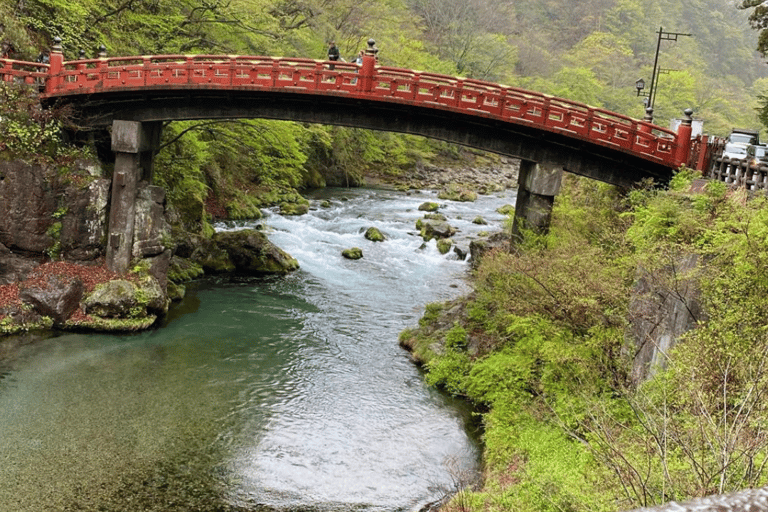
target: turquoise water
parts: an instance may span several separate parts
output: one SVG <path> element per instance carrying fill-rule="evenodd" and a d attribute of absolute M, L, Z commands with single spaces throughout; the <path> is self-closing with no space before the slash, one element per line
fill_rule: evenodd
<path fill-rule="evenodd" d="M 303 217 L 282 217 L 271 212 L 260 223 L 268 225 L 270 239 L 298 259 L 302 269 L 286 277 L 205 279 L 190 285 L 186 299 L 175 306 L 159 328 L 134 335 L 67 334 L 20 346 L 0 370 L 0 511 L 85 510 L 133 511 L 360 510 L 417 510 L 449 493 L 478 469 L 479 449 L 471 414 L 464 405 L 425 385 L 419 370 L 396 342 L 400 331 L 417 323 L 426 303 L 451 298 L 465 291 L 466 262 L 439 254 L 432 243 L 424 245 L 412 226 L 421 215 L 417 205 L 431 197 L 376 191 L 327 190 L 313 199 L 313 211 Z M 499 227 L 504 220 L 492 210 L 514 198 L 488 196 L 473 204 L 445 203 L 443 211 L 465 236 L 480 228 L 470 222 L 479 213 Z M 384 231 L 389 240 L 375 245 L 361 235 L 372 224 Z M 361 246 L 365 258 L 354 262 L 340 257 L 342 248 Z M 236 229 L 249 223 L 218 225 L 218 229 Z M 329 209 L 316 206 L 322 198 L 332 200 Z"/>

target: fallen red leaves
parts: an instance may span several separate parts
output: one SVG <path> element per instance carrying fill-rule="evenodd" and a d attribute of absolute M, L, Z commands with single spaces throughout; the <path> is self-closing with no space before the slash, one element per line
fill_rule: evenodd
<path fill-rule="evenodd" d="M 83 265 L 61 261 L 45 263 L 39 266 L 28 276 L 27 280 L 23 282 L 25 287 L 45 285 L 50 277 L 56 275 L 71 279 L 78 278 L 83 282 L 86 293 L 92 291 L 97 284 L 120 278 L 119 274 L 109 270 L 102 264 L 98 266 L 94 265 Z M 0 286 L 0 309 L 9 306 L 20 305 L 19 294 L 20 282 Z"/>

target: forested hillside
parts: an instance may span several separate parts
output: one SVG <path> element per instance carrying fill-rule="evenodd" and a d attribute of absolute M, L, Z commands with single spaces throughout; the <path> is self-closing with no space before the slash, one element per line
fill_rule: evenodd
<path fill-rule="evenodd" d="M 693 35 L 661 43 L 655 121 L 664 127 L 689 106 L 710 134 L 725 135 L 732 126 L 757 126 L 757 98 L 768 89 L 765 64 L 756 52 L 758 34 L 750 29 L 747 10 L 738 9 L 736 3 L 707 0 L 679 2 L 668 0 L 589 0 L 575 3 L 558 0 L 523 2 L 504 0 L 312 0 L 301 1 L 233 0 L 226 2 L 191 0 L 0 0 L 0 40 L 13 44 L 15 59 L 34 60 L 58 36 L 63 39 L 65 59 L 76 59 L 80 51 L 93 58 L 102 44 L 110 55 L 195 53 L 200 54 L 258 54 L 325 58 L 327 40 L 336 40 L 343 57 L 352 58 L 370 37 L 376 39 L 381 63 L 494 81 L 562 96 L 641 118 L 644 106 L 635 91 L 634 82 L 641 77 L 650 82 L 659 28 Z M 168 185 L 171 203 L 201 206 L 206 199 L 215 210 L 233 217 L 256 216 L 258 206 L 277 199 L 295 187 L 361 183 L 363 174 L 377 173 L 406 179 L 409 171 L 423 161 L 446 160 L 453 165 L 463 165 L 461 151 L 441 143 L 418 140 L 406 136 L 260 120 L 221 123 L 173 123 L 164 130 L 166 144 L 159 157 L 158 183 Z M 0 127 L 13 149 L 13 137 L 19 133 L 5 121 Z"/>

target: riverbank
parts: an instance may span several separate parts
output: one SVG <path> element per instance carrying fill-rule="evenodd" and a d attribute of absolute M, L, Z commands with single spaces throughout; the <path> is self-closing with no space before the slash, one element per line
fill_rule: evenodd
<path fill-rule="evenodd" d="M 610 187 L 568 177 L 556 202 L 551 231 L 546 237 L 529 237 L 520 251 L 489 253 L 473 273 L 472 293 L 455 301 L 430 304 L 417 327 L 402 332 L 401 342 L 426 369 L 426 381 L 473 402 L 484 413 L 484 487 L 460 491 L 444 510 L 480 511 L 492 508 L 535 511 L 584 510 L 611 512 L 762 486 L 766 475 L 752 473 L 752 464 L 768 455 L 761 431 L 748 428 L 768 419 L 765 404 L 753 394 L 768 390 L 757 368 L 763 366 L 766 352 L 764 287 L 760 276 L 768 266 L 768 258 L 749 241 L 764 235 L 766 211 L 763 199 L 747 200 L 742 192 L 729 192 L 723 184 L 709 182 L 704 190 L 691 186 L 693 174 L 683 172 L 674 178 L 669 191 L 637 190 L 625 197 Z M 707 419 L 723 417 L 736 428 L 723 438 L 720 424 Z M 706 475 L 726 475 L 723 488 Z M 714 449 L 691 451 L 689 447 L 705 445 Z"/>

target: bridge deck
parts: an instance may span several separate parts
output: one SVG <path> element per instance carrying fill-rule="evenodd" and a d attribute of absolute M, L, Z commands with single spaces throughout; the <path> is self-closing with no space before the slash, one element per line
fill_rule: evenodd
<path fill-rule="evenodd" d="M 326 96 L 414 106 L 499 121 L 550 133 L 625 153 L 668 168 L 678 168 L 676 132 L 639 120 L 581 103 L 522 89 L 476 80 L 398 68 L 295 58 L 249 56 L 197 55 L 174 55 L 119 57 L 56 62 L 52 53 L 52 64 L 46 64 L 0 59 L 0 80 L 36 84 L 43 88 L 42 98 L 47 101 L 61 100 L 74 102 L 120 96 L 129 93 L 141 94 L 177 91 L 231 91 Z"/>

